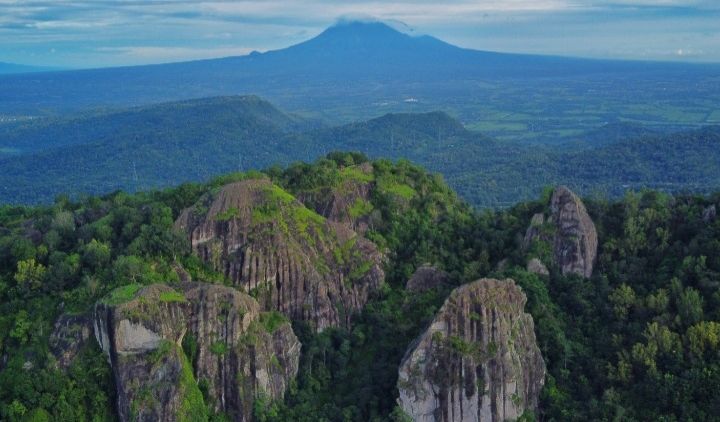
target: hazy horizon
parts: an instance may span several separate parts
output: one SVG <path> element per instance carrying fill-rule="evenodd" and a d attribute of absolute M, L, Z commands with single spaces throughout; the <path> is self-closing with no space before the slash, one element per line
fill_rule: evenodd
<path fill-rule="evenodd" d="M 431 35 L 458 46 L 480 50 L 615 59 L 708 62 L 720 62 L 720 5 L 708 0 L 687 1 L 669 0 L 569 0 L 453 1 L 442 4 L 421 0 L 385 2 L 357 1 L 348 2 L 330 1 L 290 2 L 286 0 L 258 1 L 208 1 L 168 0 L 147 2 L 137 1 L 32 1 L 0 0 L 0 62 L 39 66 L 83 68 L 161 63 L 242 55 L 255 50 L 264 51 L 282 48 L 314 37 L 342 17 L 346 19 L 375 19 L 405 27 L 405 32 Z"/>

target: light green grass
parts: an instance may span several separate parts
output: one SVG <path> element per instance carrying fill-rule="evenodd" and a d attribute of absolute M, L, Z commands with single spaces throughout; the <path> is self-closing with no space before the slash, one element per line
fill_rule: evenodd
<path fill-rule="evenodd" d="M 117 305 L 121 304 L 126 303 L 134 299 L 135 294 L 142 288 L 142 285 L 135 283 L 116 288 L 107 296 L 101 301 L 108 305 Z"/>

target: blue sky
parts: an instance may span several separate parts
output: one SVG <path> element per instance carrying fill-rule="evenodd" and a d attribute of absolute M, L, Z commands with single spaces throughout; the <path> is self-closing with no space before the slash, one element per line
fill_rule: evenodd
<path fill-rule="evenodd" d="M 720 0 L 463 0 L 453 1 L 421 0 L 388 1 L 328 0 L 297 1 L 283 0 L 239 1 L 141 0 L 0 0 L 0 61 L 37 65 L 69 67 L 96 67 L 155 63 L 246 54 L 251 51 L 281 48 L 313 37 L 341 17 L 360 17 L 402 22 L 417 33 L 430 34 L 459 46 L 486 50 L 564 55 L 589 57 L 720 62 Z"/>

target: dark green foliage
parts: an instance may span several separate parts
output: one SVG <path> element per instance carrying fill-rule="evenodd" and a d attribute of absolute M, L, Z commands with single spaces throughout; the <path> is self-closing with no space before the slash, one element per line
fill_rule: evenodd
<path fill-rule="evenodd" d="M 7 365 L 0 373 L 0 419 L 10 421 L 43 420 L 42 416 L 48 416 L 47 420 L 104 421 L 117 420 L 110 400 L 114 397 L 114 384 L 109 366 L 96 345 L 92 344 L 80 354 L 66 373 L 53 368 L 51 362 L 38 363 L 31 369 L 24 369 L 24 356 L 37 355 L 37 351 L 32 348 L 25 348 L 22 353 L 14 352 Z"/>
<path fill-rule="evenodd" d="M 293 321 L 293 328 L 303 344 L 299 376 L 282 402 L 272 402 L 260 395 L 253 406 L 258 420 L 401 421 L 406 416 L 396 407 L 397 368 L 409 344 L 423 331 L 453 287 L 486 276 L 513 278 L 528 296 L 526 310 L 534 316 L 537 339 L 549 370 L 538 413 L 523 415 L 523 420 L 712 420 L 720 411 L 720 293 L 720 219 L 703 221 L 703 211 L 720 201 L 720 196 L 669 195 L 650 191 L 629 195 L 620 201 L 588 200 L 585 205 L 596 224 L 600 241 L 596 269 L 592 278 L 562 277 L 552 269 L 549 278 L 524 271 L 527 255 L 519 245 L 533 214 L 545 209 L 548 200 L 522 203 L 502 212 L 475 211 L 447 187 L 440 176 L 428 173 L 406 161 L 377 160 L 367 181 L 375 185 L 368 203 L 370 228 L 366 234 L 387 253 L 386 281 L 361 314 L 355 316 L 353 330 L 328 329 L 316 335 L 304 324 Z M 191 255 L 186 239 L 171 228 L 180 211 L 223 183 L 257 175 L 232 174 L 203 185 L 186 184 L 167 191 L 131 195 L 120 193 L 75 202 L 60 198 L 52 207 L 0 207 L 0 355 L 9 359 L 0 370 L 0 420 L 112 420 L 114 395 L 109 366 L 95 345 L 88 346 L 66 374 L 55 369 L 47 347 L 53 321 L 62 312 L 86 312 L 97 300 L 126 301 L 144 284 L 177 281 L 173 266 L 182 265 L 196 280 L 227 282 Z M 282 198 L 337 188 L 349 178 L 361 177 L 353 165 L 367 161 L 362 154 L 334 153 L 316 163 L 269 169 L 266 174 L 282 187 Z M 450 273 L 449 286 L 420 293 L 405 292 L 404 284 L 418 266 L 430 263 Z M 204 419 L 201 385 L 188 390 L 188 411 Z M 282 314 L 263 313 L 258 328 L 271 332 L 286 321 Z M 197 339 L 186 335 L 182 344 L 188 370 L 197 356 Z M 452 339 L 444 339 L 460 353 L 479 353 Z M 218 344 L 213 351 L 222 355 L 228 346 Z M 348 259 L 340 249 L 336 254 L 339 261 Z M 183 300 L 171 292 L 165 300 Z"/>
<path fill-rule="evenodd" d="M 389 249 L 391 261 L 387 267 L 388 284 L 359 317 L 352 332 L 333 330 L 314 336 L 301 326 L 296 327 L 304 346 L 298 389 L 292 389 L 284 408 L 274 410 L 278 420 L 391 420 L 395 408 L 397 367 L 409 343 L 420 333 L 449 292 L 445 291 L 408 295 L 402 287 L 416 266 L 429 261 L 448 271 L 457 284 L 484 276 L 513 277 L 529 297 L 526 309 L 534 318 L 538 341 L 549 369 L 538 415 L 524 414 L 522 420 L 607 420 L 619 417 L 631 420 L 707 420 L 720 404 L 711 391 L 720 381 L 720 354 L 719 295 L 715 294 L 720 276 L 720 227 L 718 221 L 703 222 L 702 211 L 720 197 L 670 196 L 653 192 L 630 195 L 620 202 L 590 201 L 586 204 L 598 227 L 601 241 L 598 267 L 592 279 L 560 276 L 555 272 L 547 279 L 523 270 L 527 257 L 520 249 L 520 240 L 533 214 L 543 209 L 548 200 L 519 204 L 506 212 L 478 213 L 464 206 L 440 181 L 408 164 L 376 161 L 374 175 L 379 187 L 371 201 L 379 213 L 368 236 Z M 319 178 L 315 185 L 304 185 L 296 166 L 285 173 L 286 189 L 296 193 L 327 185 L 333 178 Z M 381 188 L 390 185 L 406 186 L 419 194 L 409 198 Z M 302 165 L 303 173 L 326 174 L 333 166 L 319 162 L 319 173 Z M 494 271 L 502 259 L 507 259 L 503 272 Z M 462 344 L 454 344 L 460 352 L 468 352 Z M 655 394 L 661 394 L 663 406 L 659 406 Z"/>
<path fill-rule="evenodd" d="M 48 415 L 50 420 L 114 420 L 114 384 L 108 364 L 93 341 L 66 372 L 57 369 L 49 350 L 48 339 L 57 316 L 62 312 L 85 313 L 101 298 L 108 303 L 121 303 L 132 299 L 143 284 L 174 281 L 178 279 L 171 266 L 191 261 L 187 241 L 172 229 L 175 197 L 184 194 L 185 186 L 174 192 L 130 196 L 120 193 L 101 198 L 85 198 L 77 202 L 58 200 L 53 206 L 33 208 L 0 208 L 0 356 L 8 356 L 8 362 L 0 367 L 0 420 L 19 421 L 28 418 L 39 420 Z M 155 200 L 161 197 L 167 198 L 166 202 Z M 168 300 L 180 299 L 171 295 Z"/>

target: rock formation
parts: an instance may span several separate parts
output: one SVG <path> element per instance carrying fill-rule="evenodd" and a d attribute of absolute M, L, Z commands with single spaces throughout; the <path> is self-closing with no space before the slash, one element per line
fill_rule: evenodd
<path fill-rule="evenodd" d="M 201 283 L 181 283 L 175 288 L 160 283 L 142 288 L 133 285 L 120 288 L 96 305 L 93 319 L 95 336 L 102 349 L 107 355 L 113 370 L 118 398 L 117 406 L 121 421 L 190 421 L 207 419 L 207 408 L 226 414 L 233 421 L 251 421 L 253 400 L 260 394 L 272 399 L 282 398 L 291 380 L 297 373 L 301 346 L 286 319 L 277 313 L 262 313 L 258 304 L 253 298 L 230 287 Z M 208 398 L 207 403 L 203 398 L 202 389 Z"/>
<path fill-rule="evenodd" d="M 524 244 L 527 249 L 536 241 L 547 242 L 552 250 L 552 259 L 563 275 L 576 274 L 586 277 L 591 277 L 597 253 L 598 242 L 596 229 L 582 202 L 575 194 L 565 187 L 557 187 L 553 193 L 550 205 L 549 215 L 541 214 L 534 215 L 525 235 Z"/>
<path fill-rule="evenodd" d="M 537 258 L 531 258 L 528 262 L 526 267 L 527 271 L 533 273 L 546 276 L 549 275 L 549 271 L 545 265 Z"/>
<path fill-rule="evenodd" d="M 278 310 L 292 319 L 306 320 L 318 330 L 333 326 L 349 326 L 352 314 L 362 309 L 372 291 L 378 288 L 384 276 L 381 266 L 382 257 L 373 243 L 354 232 L 349 226 L 329 221 L 303 205 L 292 196 L 266 179 L 240 181 L 224 186 L 216 195 L 203 198 L 199 203 L 183 212 L 176 222 L 176 227 L 188 234 L 194 252 L 216 269 L 223 272 L 238 287 L 253 294 L 266 310 Z"/>
<path fill-rule="evenodd" d="M 711 223 L 712 222 L 716 219 L 717 215 L 717 210 L 715 205 L 714 204 L 704 208 L 702 216 L 703 222 L 707 223 Z"/>
<path fill-rule="evenodd" d="M 423 265 L 417 269 L 409 280 L 406 285 L 406 290 L 414 292 L 418 292 L 445 287 L 449 282 L 449 276 L 446 272 L 429 265 Z"/>
<path fill-rule="evenodd" d="M 532 317 L 523 310 L 527 298 L 513 280 L 483 279 L 458 288 L 452 292 L 428 328 L 410 348 L 403 359 L 399 372 L 399 403 L 403 410 L 417 422 L 500 421 L 516 419 L 526 411 L 533 411 L 537 408 L 539 394 L 544 383 L 545 365 L 536 342 Z"/>
<path fill-rule="evenodd" d="M 73 315 L 63 314 L 55 322 L 53 331 L 50 336 L 49 341 L 50 349 L 52 353 L 57 360 L 57 366 L 61 369 L 67 369 L 75 358 L 86 344 L 92 335 L 92 322 L 89 317 L 82 315 Z"/>
<path fill-rule="evenodd" d="M 371 194 L 375 184 L 373 180 L 373 168 L 371 163 L 367 162 L 356 166 L 345 167 L 340 170 L 341 180 L 337 186 L 316 191 L 302 191 L 297 198 L 304 204 L 329 220 L 347 225 L 359 234 L 364 235 L 369 226 L 372 207 L 370 200 Z"/>

